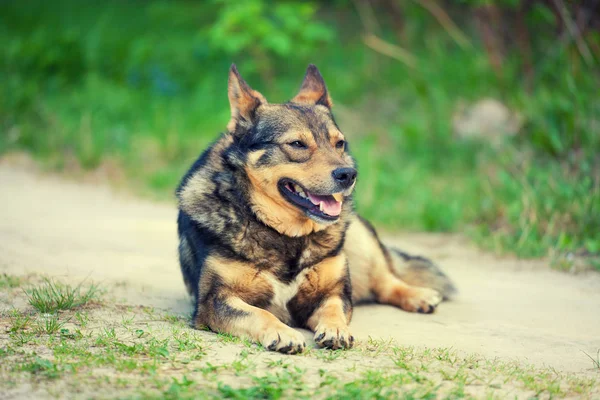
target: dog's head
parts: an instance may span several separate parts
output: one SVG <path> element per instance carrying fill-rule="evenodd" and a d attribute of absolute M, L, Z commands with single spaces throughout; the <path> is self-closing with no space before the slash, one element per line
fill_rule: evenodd
<path fill-rule="evenodd" d="M 357 174 L 354 161 L 349 154 L 345 138 L 335 122 L 331 110 L 332 103 L 322 76 L 314 65 L 309 65 L 299 92 L 291 101 L 283 104 L 269 104 L 263 95 L 254 90 L 242 79 L 235 66 L 230 69 L 228 92 L 232 115 L 228 127 L 245 159 L 244 168 L 250 183 L 250 200 L 253 211 L 264 223 L 289 236 L 301 236 L 336 223 L 351 209 L 350 197 L 355 185 Z"/>

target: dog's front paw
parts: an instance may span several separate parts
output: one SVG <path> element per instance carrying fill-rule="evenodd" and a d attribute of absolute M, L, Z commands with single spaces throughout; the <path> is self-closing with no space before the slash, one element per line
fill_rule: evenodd
<path fill-rule="evenodd" d="M 354 343 L 354 338 L 346 325 L 324 324 L 319 324 L 316 329 L 314 339 L 318 347 L 333 349 L 348 349 L 353 347 Z"/>
<path fill-rule="evenodd" d="M 432 289 L 419 287 L 411 287 L 402 298 L 400 302 L 400 306 L 403 310 L 411 312 L 416 312 L 429 314 L 434 312 L 436 307 L 442 300 L 441 294 L 437 291 Z"/>
<path fill-rule="evenodd" d="M 292 328 L 286 327 L 286 329 L 271 329 L 264 334 L 261 340 L 262 345 L 269 350 L 276 351 L 286 354 L 295 354 L 303 352 L 306 347 L 305 338 L 301 333 Z"/>

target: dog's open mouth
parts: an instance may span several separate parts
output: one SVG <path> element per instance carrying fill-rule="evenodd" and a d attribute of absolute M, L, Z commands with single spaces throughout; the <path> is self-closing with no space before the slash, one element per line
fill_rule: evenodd
<path fill-rule="evenodd" d="M 337 219 L 341 213 L 343 198 L 342 193 L 337 193 L 326 195 L 318 195 L 310 192 L 298 184 L 288 179 L 284 179 L 279 182 L 279 188 L 284 197 L 293 204 L 306 211 L 310 214 L 319 218 L 332 221 Z"/>

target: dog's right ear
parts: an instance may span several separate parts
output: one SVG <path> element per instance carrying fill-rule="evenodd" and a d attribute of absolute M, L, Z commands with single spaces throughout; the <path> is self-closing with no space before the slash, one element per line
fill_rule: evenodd
<path fill-rule="evenodd" d="M 254 122 L 256 110 L 261 104 L 267 104 L 265 97 L 261 94 L 253 89 L 242 79 L 234 63 L 229 70 L 228 95 L 231 111 L 231 118 L 227 126 L 228 132 L 235 132 L 238 126 L 246 128 L 250 128 Z"/>

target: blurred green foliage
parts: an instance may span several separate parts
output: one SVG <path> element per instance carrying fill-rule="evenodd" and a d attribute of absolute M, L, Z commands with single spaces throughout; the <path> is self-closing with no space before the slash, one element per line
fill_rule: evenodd
<path fill-rule="evenodd" d="M 459 44 L 420 1 L 400 2 L 389 12 L 392 1 L 381 1 L 364 16 L 354 2 L 234 1 L 129 1 L 26 0 L 0 2 L 0 151 L 28 150 L 52 169 L 95 168 L 115 164 L 126 173 L 128 185 L 148 194 L 171 197 L 176 184 L 195 157 L 223 130 L 229 116 L 226 91 L 227 69 L 235 61 L 246 80 L 272 102 L 286 101 L 296 92 L 308 62 L 320 66 L 336 105 L 334 110 L 361 168 L 357 196 L 359 211 L 379 225 L 391 229 L 467 232 L 484 246 L 525 256 L 550 255 L 558 259 L 572 252 L 586 257 L 600 253 L 600 111 L 598 57 L 600 35 L 592 29 L 582 38 L 593 54 L 592 62 L 581 55 L 576 41 L 557 33 L 557 15 L 544 1 L 537 1 L 523 13 L 532 39 L 520 47 L 518 37 L 509 40 L 497 54 L 475 20 L 484 6 L 513 17 L 522 5 L 518 0 L 492 1 L 437 2 L 466 34 L 470 45 Z M 497 148 L 485 140 L 458 139 L 452 124 L 460 104 L 470 104 L 491 96 L 517 111 L 524 123 L 518 134 Z M 398 43 L 415 58 L 415 69 L 376 51 L 363 44 L 363 23 L 388 43 Z M 502 62 L 500 71 L 491 61 L 500 54 Z"/>
<path fill-rule="evenodd" d="M 207 30 L 210 48 L 216 51 L 222 51 L 227 55 L 235 59 L 244 54 L 249 54 L 252 58 L 246 67 L 251 71 L 261 71 L 263 77 L 269 82 L 273 79 L 269 74 L 273 69 L 273 64 L 285 62 L 288 57 L 305 57 L 309 55 L 320 45 L 324 45 L 332 42 L 334 32 L 323 23 L 315 19 L 316 5 L 308 2 L 300 3 L 268 2 L 261 0 L 231 1 L 227 0 L 218 0 L 214 2 L 220 6 L 216 20 Z"/>

